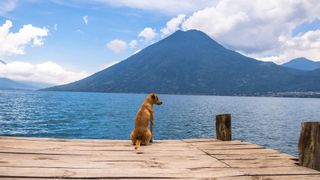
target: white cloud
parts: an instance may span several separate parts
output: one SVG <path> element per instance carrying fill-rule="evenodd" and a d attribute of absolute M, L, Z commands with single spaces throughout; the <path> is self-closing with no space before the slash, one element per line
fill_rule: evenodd
<path fill-rule="evenodd" d="M 301 50 L 315 49 L 320 50 L 320 28 L 319 30 L 304 32 L 306 33 L 301 33 L 296 36 L 293 37 L 289 36 L 281 36 L 279 37 L 279 41 L 281 42 L 283 47 L 287 48 L 291 48 Z M 320 54 L 320 51 L 319 52 Z"/>
<path fill-rule="evenodd" d="M 157 34 L 155 30 L 149 27 L 144 28 L 139 34 L 138 37 L 142 37 L 143 38 L 147 41 L 149 41 L 153 40 L 156 36 Z"/>
<path fill-rule="evenodd" d="M 80 29 L 78 29 L 74 32 L 81 34 L 83 34 L 83 31 Z"/>
<path fill-rule="evenodd" d="M 36 46 L 42 46 L 43 44 L 43 37 L 47 37 L 49 31 L 46 27 L 41 28 L 32 26 L 31 24 L 25 25 L 17 32 L 16 33 L 10 32 L 11 29 L 13 25 L 11 21 L 10 20 L 6 20 L 4 24 L 0 27 L 0 57 L 4 57 L 5 56 L 18 54 L 20 54 L 18 55 L 25 54 L 24 48 L 29 44 Z"/>
<path fill-rule="evenodd" d="M 299 57 L 305 57 L 316 61 L 320 61 L 320 29 L 318 30 L 305 32 L 293 37 L 289 36 L 280 36 L 279 39 L 282 45 L 281 44 L 280 52 L 278 56 L 278 59 L 274 62 L 279 63 L 284 63 L 292 59 Z"/>
<path fill-rule="evenodd" d="M 222 34 L 231 30 L 236 26 L 245 22 L 249 20 L 248 15 L 243 12 L 239 11 L 235 12 L 231 14 L 226 14 L 225 12 L 227 7 L 221 8 L 222 9 L 215 7 L 210 7 L 194 13 L 192 16 L 187 19 L 183 25 L 185 29 L 195 29 L 193 28 L 199 29 L 208 33 L 212 36 L 214 37 L 218 37 Z"/>
<path fill-rule="evenodd" d="M 268 62 L 273 61 L 271 62 L 276 62 L 280 59 L 279 58 L 278 56 L 268 56 L 264 57 L 256 57 L 257 60 Z M 249 54 L 248 56 L 250 56 Z"/>
<path fill-rule="evenodd" d="M 179 29 L 181 28 L 179 27 L 183 22 L 185 19 L 186 15 L 184 14 L 179 14 L 177 17 L 173 18 L 169 21 L 166 23 L 166 27 L 161 29 L 160 32 L 162 33 L 162 37 L 169 35 Z"/>
<path fill-rule="evenodd" d="M 37 64 L 32 64 L 27 62 L 19 61 L 16 61 L 5 64 L 0 64 L 0 76 L 9 78 L 14 80 L 40 82 L 54 84 L 63 84 L 79 80 L 90 75 L 86 72 L 75 72 L 66 70 L 61 66 L 56 63 L 49 61 L 43 63 Z"/>
<path fill-rule="evenodd" d="M 58 31 L 58 24 L 54 24 L 54 30 L 57 31 Z"/>
<path fill-rule="evenodd" d="M 8 13 L 9 12 L 10 12 L 16 8 L 18 3 L 18 0 L 1 0 L 0 3 L 0 15 L 4 15 Z"/>
<path fill-rule="evenodd" d="M 309 59 L 311 59 L 315 61 L 320 61 L 320 30 L 313 30 L 305 32 L 292 37 L 291 35 L 281 36 L 278 39 L 280 46 L 275 50 L 263 53 L 256 53 L 248 54 L 242 53 L 248 56 L 253 57 L 262 61 L 272 61 L 278 64 L 282 64 L 291 60 L 298 57 L 305 57 Z"/>
<path fill-rule="evenodd" d="M 320 3 L 315 0 L 304 1 L 302 0 L 293 1 L 289 0 L 271 0 L 267 1 L 263 0 L 258 0 L 248 3 L 248 0 L 221 0 L 215 5 L 195 12 L 189 17 L 185 21 L 182 26 L 185 30 L 196 29 L 203 31 L 219 42 L 231 49 L 241 51 L 247 54 L 255 54 L 256 57 L 268 54 L 268 56 L 280 56 L 279 48 L 283 51 L 288 49 L 283 47 L 289 45 L 294 38 L 291 34 L 294 28 L 304 22 L 311 21 L 319 17 L 320 7 Z M 284 41 L 279 40 L 280 37 L 286 37 Z M 315 42 L 315 38 L 312 38 L 308 40 Z M 300 54 L 298 49 L 295 54 Z M 317 45 L 313 43 L 311 47 Z"/>
<path fill-rule="evenodd" d="M 88 24 L 89 20 L 87 15 L 85 16 L 83 16 L 83 20 L 86 25 Z"/>
<path fill-rule="evenodd" d="M 107 43 L 106 47 L 117 53 L 119 53 L 127 49 L 128 45 L 127 42 L 123 41 L 124 40 L 115 39 L 113 40 L 108 43 Z"/>
<path fill-rule="evenodd" d="M 127 42 L 123 40 L 117 39 L 115 39 L 113 40 L 108 43 L 107 43 L 106 47 L 110 49 L 114 52 L 116 53 L 120 53 L 124 51 L 129 47 L 132 49 L 133 49 L 138 45 L 138 41 L 134 39 L 129 42 Z"/>
<path fill-rule="evenodd" d="M 129 44 L 130 48 L 135 48 L 137 46 L 138 42 L 137 40 L 131 40 Z"/>

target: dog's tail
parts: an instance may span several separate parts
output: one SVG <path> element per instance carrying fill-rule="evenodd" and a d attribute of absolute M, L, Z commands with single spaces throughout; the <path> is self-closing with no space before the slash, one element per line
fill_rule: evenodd
<path fill-rule="evenodd" d="M 140 147 L 141 141 L 142 140 L 138 139 L 136 140 L 135 149 L 138 149 Z"/>

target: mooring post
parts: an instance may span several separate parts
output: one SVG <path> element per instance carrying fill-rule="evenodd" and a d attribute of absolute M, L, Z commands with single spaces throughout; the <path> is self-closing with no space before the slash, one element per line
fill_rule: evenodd
<path fill-rule="evenodd" d="M 298 147 L 299 157 L 299 164 L 302 166 L 308 167 L 313 169 L 320 170 L 320 122 L 304 122 L 302 123 L 301 124 L 301 129 Z"/>
<path fill-rule="evenodd" d="M 227 141 L 231 141 L 231 114 L 219 114 L 221 115 L 216 115 L 216 137 L 218 140 Z"/>

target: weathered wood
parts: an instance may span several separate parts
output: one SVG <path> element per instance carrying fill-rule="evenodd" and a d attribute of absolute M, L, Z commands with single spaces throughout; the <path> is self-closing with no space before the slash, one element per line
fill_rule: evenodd
<path fill-rule="evenodd" d="M 283 159 L 294 159 L 296 158 L 290 155 L 281 153 L 275 153 L 277 154 L 270 153 L 272 154 L 226 154 L 228 155 L 222 154 L 224 155 L 219 154 L 211 155 L 213 157 L 219 160 L 257 160 L 255 159 L 262 161 L 269 159 L 276 161 Z"/>
<path fill-rule="evenodd" d="M 256 177 L 275 179 L 279 177 L 283 179 L 290 179 L 290 177 L 301 179 L 319 179 L 320 175 L 319 171 L 314 170 L 296 165 L 292 156 L 275 151 L 270 149 L 266 149 L 251 143 L 239 141 L 222 141 L 210 139 L 168 140 L 155 141 L 152 145 L 146 146 L 142 146 L 139 150 L 135 150 L 128 140 L 71 140 L 39 138 L 26 138 L 4 137 L 0 137 L 0 179 L 96 179 L 197 179 L 202 178 L 206 179 L 217 178 L 225 179 L 229 178 L 242 179 L 256 179 Z"/>
<path fill-rule="evenodd" d="M 244 168 L 255 168 L 274 167 L 296 167 L 296 161 L 285 159 L 279 159 L 275 161 L 274 159 L 256 159 L 252 160 L 248 159 L 242 159 L 238 160 L 220 160 L 223 162 L 233 167 Z"/>
<path fill-rule="evenodd" d="M 232 137 L 231 130 L 231 115 L 229 114 L 223 114 L 219 115 L 216 115 L 216 137 L 218 140 L 227 141 L 231 141 Z"/>
<path fill-rule="evenodd" d="M 224 177 L 219 177 L 214 179 L 217 180 L 318 180 L 320 179 L 320 175 L 289 175 L 283 176 L 271 175 L 267 175 L 269 176 L 263 175 L 265 176 L 242 176 Z"/>
<path fill-rule="evenodd" d="M 306 168 L 299 166 L 291 166 L 287 167 L 271 167 L 247 168 L 239 168 L 239 170 L 247 175 L 259 176 L 268 175 L 308 175 L 306 174 L 313 175 L 320 175 L 320 172 L 312 169 Z"/>
<path fill-rule="evenodd" d="M 304 122 L 302 123 L 301 124 L 301 129 L 298 147 L 299 159 L 299 164 L 306 167 L 312 168 L 318 170 L 320 170 L 320 122 Z"/>
<path fill-rule="evenodd" d="M 202 150 L 211 155 L 242 155 L 249 154 L 247 155 L 260 154 L 275 154 L 279 153 L 278 151 L 271 149 L 235 149 L 227 150 L 229 149 L 223 150 L 213 150 L 209 149 L 211 150 Z"/>

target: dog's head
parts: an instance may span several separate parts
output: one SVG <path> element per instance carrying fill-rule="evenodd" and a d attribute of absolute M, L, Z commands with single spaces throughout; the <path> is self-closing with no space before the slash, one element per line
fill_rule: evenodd
<path fill-rule="evenodd" d="M 153 104 L 161 105 L 163 103 L 161 101 L 155 93 L 150 94 L 148 95 L 150 98 Z"/>

